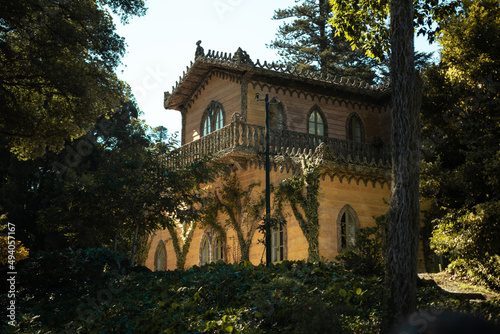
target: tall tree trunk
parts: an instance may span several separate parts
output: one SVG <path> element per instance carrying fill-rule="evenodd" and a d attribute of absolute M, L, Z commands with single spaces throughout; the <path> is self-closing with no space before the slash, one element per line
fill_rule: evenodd
<path fill-rule="evenodd" d="M 389 317 L 389 325 L 415 311 L 416 303 L 417 262 L 419 241 L 420 209 L 419 198 L 420 138 L 419 110 L 420 100 L 420 90 L 417 84 L 414 63 L 414 45 L 413 4 L 412 0 L 391 0 L 391 83 L 393 91 L 392 96 L 392 153 L 393 157 L 391 198 L 389 208 L 389 221 L 386 260 L 386 286 L 388 290 L 386 304 Z"/>
<path fill-rule="evenodd" d="M 236 232 L 241 255 L 240 262 L 243 261 L 249 261 L 249 251 L 251 240 L 246 240 L 241 226 L 241 221 L 238 225 L 234 220 L 233 222 L 233 226 Z"/>
<path fill-rule="evenodd" d="M 328 15 L 332 12 L 328 1 L 323 0 L 319 0 L 319 13 L 320 17 L 319 26 L 319 45 L 320 65 L 320 69 L 321 73 L 326 74 L 328 73 L 328 64 L 326 52 L 328 45 L 329 41 L 326 32 L 326 28 L 328 24 Z"/>

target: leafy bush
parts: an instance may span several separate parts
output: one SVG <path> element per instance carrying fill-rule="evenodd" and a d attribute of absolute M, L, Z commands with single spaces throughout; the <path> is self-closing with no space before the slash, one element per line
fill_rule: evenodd
<path fill-rule="evenodd" d="M 44 277 L 61 283 L 50 287 L 43 285 L 37 290 L 35 283 L 24 288 L 23 297 L 19 301 L 19 326 L 10 330 L 23 333 L 50 332 L 65 333 L 279 333 L 378 333 L 384 315 L 381 303 L 384 293 L 382 278 L 361 276 L 345 270 L 337 263 L 315 263 L 286 261 L 269 267 L 252 265 L 248 262 L 237 264 L 212 263 L 184 271 L 151 272 L 144 270 L 131 270 L 120 275 L 113 275 L 111 271 L 117 259 L 115 255 L 105 250 L 84 250 L 75 252 L 67 251 L 44 255 L 31 260 L 29 267 L 36 277 L 44 271 L 56 271 L 43 273 Z M 500 307 L 498 302 L 487 302 L 484 306 L 464 300 L 446 299 L 437 288 L 428 286 L 419 289 L 418 302 L 421 307 L 459 309 L 499 321 Z M 38 267 L 47 264 L 50 268 Z M 38 278 L 36 284 L 43 283 Z"/>
<path fill-rule="evenodd" d="M 20 262 L 18 269 L 17 281 L 18 292 L 16 297 L 20 311 L 29 310 L 33 316 L 26 315 L 27 319 L 36 319 L 45 325 L 56 328 L 78 317 L 79 305 L 86 303 L 87 298 L 96 298 L 95 293 L 99 291 L 104 291 L 118 276 L 119 266 L 122 256 L 104 248 L 93 249 L 64 250 L 49 252 L 39 252 L 32 258 Z"/>
<path fill-rule="evenodd" d="M 480 261 L 473 259 L 468 260 L 460 258 L 451 262 L 446 269 L 449 273 L 463 279 L 467 279 L 476 284 L 484 285 L 494 290 L 500 291 L 500 255 L 489 256 L 485 255 L 485 261 Z"/>
<path fill-rule="evenodd" d="M 447 270 L 450 272 L 479 284 L 485 285 L 493 289 L 500 290 L 500 231 L 498 225 L 500 221 L 500 202 L 492 202 L 475 206 L 473 211 L 464 210 L 452 211 L 441 218 L 434 220 L 435 227 L 431 240 L 431 245 L 437 255 L 445 255 L 451 260 Z"/>
<path fill-rule="evenodd" d="M 21 260 L 28 258 L 29 254 L 29 249 L 26 248 L 19 240 L 15 241 L 16 240 L 9 241 L 8 236 L 0 236 L 0 265 L 5 266 L 3 265 L 10 264 L 16 263 Z M 8 256 L 11 255 L 11 257 Z"/>

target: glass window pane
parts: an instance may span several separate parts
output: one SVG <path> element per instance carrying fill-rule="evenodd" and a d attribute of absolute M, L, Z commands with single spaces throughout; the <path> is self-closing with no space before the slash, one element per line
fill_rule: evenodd
<path fill-rule="evenodd" d="M 207 115 L 205 115 L 205 118 L 203 122 L 203 130 L 202 135 L 204 136 L 210 133 L 211 131 L 211 124 L 210 117 Z"/>
<path fill-rule="evenodd" d="M 284 231 L 282 226 L 277 227 L 279 228 L 273 228 L 271 232 L 271 239 L 272 255 L 271 257 L 273 262 L 283 261 L 284 259 Z"/>
<path fill-rule="evenodd" d="M 308 130 L 310 134 L 323 136 L 325 133 L 324 128 L 325 130 L 325 126 L 323 120 L 319 111 L 317 110 L 313 110 L 315 111 L 312 111 L 309 117 L 309 125 Z"/>
<path fill-rule="evenodd" d="M 219 108 L 218 107 L 215 113 L 215 130 L 221 129 L 223 127 L 223 123 L 222 110 Z"/>

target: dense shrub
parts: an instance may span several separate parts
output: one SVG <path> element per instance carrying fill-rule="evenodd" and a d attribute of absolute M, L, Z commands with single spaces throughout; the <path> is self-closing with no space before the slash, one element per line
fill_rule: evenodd
<path fill-rule="evenodd" d="M 122 256 L 104 248 L 96 249 L 62 250 L 50 252 L 38 252 L 34 257 L 20 262 L 18 266 L 17 283 L 17 294 L 16 298 L 18 309 L 25 314 L 27 310 L 38 317 L 36 321 L 53 328 L 58 328 L 76 318 L 79 310 L 78 306 L 95 293 L 104 289 L 119 276 L 119 266 Z M 6 301 L 2 299 L 2 305 Z"/>
<path fill-rule="evenodd" d="M 500 291 L 500 231 L 499 227 L 500 217 L 500 202 L 477 205 L 472 211 L 464 210 L 449 213 L 442 218 L 433 220 L 435 226 L 431 240 L 431 245 L 436 254 L 446 256 L 450 261 L 447 270 L 453 274 L 467 279 L 477 284 L 481 284 Z"/>
<path fill-rule="evenodd" d="M 446 270 L 451 274 L 463 279 L 467 279 L 476 284 L 484 285 L 494 290 L 500 291 L 500 256 L 496 255 L 492 256 L 485 256 L 485 258 L 481 261 L 474 259 L 466 259 L 460 258 L 453 261 L 449 264 Z"/>
<path fill-rule="evenodd" d="M 286 261 L 269 267 L 252 265 L 248 262 L 237 264 L 212 263 L 184 271 L 151 272 L 146 270 L 133 270 L 117 273 L 119 257 L 105 250 L 47 253 L 26 263 L 22 274 L 33 273 L 35 281 L 24 286 L 18 306 L 18 327 L 8 329 L 22 333 L 50 332 L 55 333 L 259 333 L 379 333 L 380 324 L 384 316 L 381 303 L 384 293 L 382 279 L 376 276 L 360 276 L 344 269 L 342 265 L 335 263 L 315 263 Z M 499 320 L 500 306 L 498 302 L 472 303 L 464 299 L 451 299 L 432 286 L 420 287 L 418 298 L 420 307 L 425 309 L 440 308 L 459 309 L 488 318 Z M 44 282 L 44 278 L 58 283 Z"/>

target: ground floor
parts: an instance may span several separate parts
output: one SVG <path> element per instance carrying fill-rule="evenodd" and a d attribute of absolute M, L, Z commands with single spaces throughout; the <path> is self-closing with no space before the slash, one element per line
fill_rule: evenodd
<path fill-rule="evenodd" d="M 184 269 L 214 261 L 237 262 L 242 260 L 241 237 L 248 242 L 248 260 L 256 265 L 266 261 L 264 237 L 257 227 L 262 219 L 253 219 L 244 211 L 239 218 L 240 234 L 229 223 L 227 215 L 221 214 L 217 216 L 218 223 L 224 230 L 199 222 L 195 224 L 179 226 L 174 229 L 158 230 L 150 236 L 148 243 L 148 253 L 145 265 L 152 270 L 176 270 L 179 255 L 185 258 Z M 375 225 L 375 218 L 387 212 L 390 195 L 390 187 L 388 182 L 359 176 L 328 172 L 323 172 L 320 177 L 320 185 L 317 197 L 320 205 L 318 209 L 319 231 L 318 241 L 320 259 L 327 261 L 334 260 L 337 255 L 355 242 L 356 229 Z M 286 223 L 280 228 L 272 229 L 272 262 L 286 260 L 303 260 L 308 258 L 308 242 L 290 206 L 285 203 L 283 210 Z M 254 165 L 234 172 L 238 179 L 243 190 L 253 188 L 248 200 L 256 202 L 256 198 L 262 196 L 265 182 L 265 173 L 262 166 Z M 276 185 L 292 175 L 292 170 L 276 169 L 271 172 L 271 184 Z M 212 185 L 212 190 L 221 192 L 222 182 Z M 419 257 L 419 268 L 424 268 L 423 256 Z M 263 208 L 260 217 L 264 216 Z"/>

